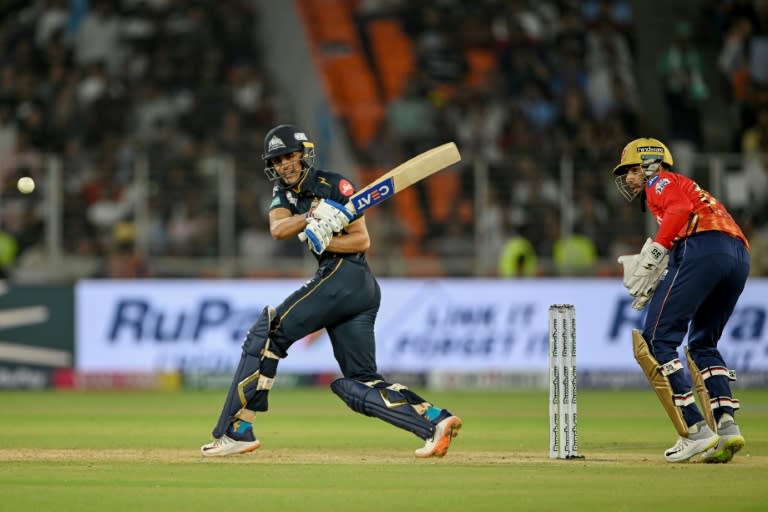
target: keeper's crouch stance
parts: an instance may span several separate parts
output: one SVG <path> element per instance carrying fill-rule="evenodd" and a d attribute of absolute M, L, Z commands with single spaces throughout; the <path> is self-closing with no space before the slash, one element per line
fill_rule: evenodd
<path fill-rule="evenodd" d="M 463 422 L 447 410 L 435 406 L 405 386 L 388 382 L 378 373 L 375 358 L 374 324 L 380 305 L 380 288 L 368 265 L 364 254 L 370 242 L 364 216 L 353 216 L 343 205 L 355 191 L 353 184 L 339 174 L 314 168 L 314 146 L 304 132 L 291 125 L 279 125 L 267 133 L 264 143 L 265 172 L 274 185 L 269 217 L 271 234 L 276 239 L 294 239 L 300 232 L 306 235 L 309 248 L 319 262 L 315 276 L 275 308 L 267 306 L 245 337 L 242 355 L 213 434 L 214 440 L 200 448 L 204 456 L 222 456 L 250 452 L 261 446 L 251 427 L 257 414 L 268 409 L 267 397 L 275 378 L 279 360 L 287 356 L 289 347 L 296 341 L 321 328 L 326 328 L 343 377 L 330 384 L 332 389 L 353 411 L 377 418 L 413 433 L 426 443 L 414 452 L 417 457 L 442 457 L 447 453 L 451 440 L 458 434 Z"/>
<path fill-rule="evenodd" d="M 733 398 L 729 382 L 735 379 L 735 372 L 729 370 L 716 345 L 745 285 L 750 267 L 749 245 L 741 230 L 722 203 L 686 176 L 672 172 L 673 160 L 668 148 L 656 138 L 639 138 L 624 146 L 619 163 L 613 171 L 619 191 L 630 201 L 639 195 L 660 225 L 655 239 L 649 239 L 639 254 L 620 257 L 624 272 L 624 284 L 635 299 L 632 306 L 639 310 L 649 305 L 643 332 L 633 331 L 635 357 L 650 381 L 679 434 L 676 444 L 664 452 L 667 462 L 684 462 L 692 459 L 710 462 L 729 462 L 746 443 L 734 418 L 740 402 Z M 685 376 L 677 350 L 688 333 L 687 364 L 702 410 L 697 407 L 690 382 Z"/>

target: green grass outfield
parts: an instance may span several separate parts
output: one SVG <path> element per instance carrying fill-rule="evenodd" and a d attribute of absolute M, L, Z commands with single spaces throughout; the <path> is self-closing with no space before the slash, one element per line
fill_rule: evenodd
<path fill-rule="evenodd" d="M 677 437 L 652 391 L 582 391 L 579 396 L 580 450 L 587 458 L 582 461 L 548 460 L 547 395 L 543 392 L 503 392 L 425 393 L 432 399 L 463 417 L 464 427 L 445 459 L 416 460 L 411 451 L 423 444 L 415 436 L 370 418 L 354 414 L 327 389 L 275 390 L 271 396 L 271 412 L 260 417 L 255 429 L 263 444 L 255 453 L 220 459 L 202 459 L 197 449 L 207 440 L 224 392 L 144 393 L 0 392 L 0 511 L 242 511 L 492 511 L 525 510 L 572 511 L 736 511 L 768 508 L 768 391 L 737 391 L 743 405 L 738 418 L 748 444 L 729 465 L 667 464 L 661 454 Z"/>

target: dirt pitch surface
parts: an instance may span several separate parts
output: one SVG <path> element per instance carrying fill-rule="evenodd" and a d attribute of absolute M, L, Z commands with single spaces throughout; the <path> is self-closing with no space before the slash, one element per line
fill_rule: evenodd
<path fill-rule="evenodd" d="M 105 450 L 83 449 L 0 449 L 0 463 L 13 462 L 126 462 L 147 463 L 157 462 L 168 463 L 201 463 L 294 464 L 301 465 L 324 464 L 368 464 L 383 465 L 438 463 L 473 466 L 498 465 L 561 464 L 616 466 L 646 465 L 653 464 L 668 466 L 661 455 L 657 458 L 627 454 L 605 453 L 589 453 L 584 459 L 572 460 L 552 460 L 540 454 L 520 452 L 470 452 L 464 451 L 452 453 L 444 458 L 417 459 L 404 452 L 394 455 L 390 452 L 342 453 L 335 451 L 272 450 L 262 449 L 249 454 L 224 457 L 207 458 L 192 450 L 166 450 L 110 449 Z M 768 467 L 768 457 L 738 454 L 731 464 L 741 466 Z"/>

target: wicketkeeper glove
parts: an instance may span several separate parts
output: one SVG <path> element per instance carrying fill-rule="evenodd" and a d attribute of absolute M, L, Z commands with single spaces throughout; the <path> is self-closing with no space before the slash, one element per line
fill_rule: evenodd
<path fill-rule="evenodd" d="M 642 311 L 653 296 L 655 289 L 649 294 L 639 296 L 634 299 L 631 305 L 632 308 L 638 311 Z"/>
<path fill-rule="evenodd" d="M 334 232 L 329 222 L 312 218 L 303 232 L 306 237 L 307 243 L 311 251 L 318 255 L 322 254 L 330 243 L 333 236 Z"/>
<path fill-rule="evenodd" d="M 318 204 L 307 213 L 307 219 L 308 223 L 312 219 L 327 221 L 334 233 L 338 233 L 349 225 L 350 221 L 354 218 L 353 212 L 348 211 L 344 205 L 329 199 L 322 199 Z"/>
<path fill-rule="evenodd" d="M 658 282 L 666 269 L 668 262 L 668 250 L 658 243 L 652 241 L 649 237 L 639 254 L 619 257 L 618 261 L 624 266 L 624 284 L 632 297 L 652 296 Z"/>

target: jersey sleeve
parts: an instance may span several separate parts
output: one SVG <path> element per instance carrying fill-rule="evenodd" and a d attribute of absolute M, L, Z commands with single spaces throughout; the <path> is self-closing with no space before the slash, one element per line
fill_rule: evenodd
<path fill-rule="evenodd" d="M 337 178 L 336 182 L 332 188 L 330 200 L 331 199 L 342 204 L 346 204 L 350 198 L 357 190 L 357 188 L 351 180 L 339 175 Z"/>
<path fill-rule="evenodd" d="M 273 189 L 272 199 L 269 208 L 271 210 L 278 208 L 284 208 L 289 210 L 295 213 L 283 190 L 276 186 Z"/>
<path fill-rule="evenodd" d="M 339 175 L 332 188 L 330 199 L 345 206 L 351 197 L 358 189 L 352 181 L 343 176 Z M 360 213 L 355 216 L 355 220 L 363 216 L 364 214 Z"/>
<path fill-rule="evenodd" d="M 672 246 L 673 242 L 689 220 L 690 215 L 695 208 L 675 179 L 665 177 L 660 180 L 647 191 L 663 213 L 655 241 L 669 250 Z"/>

